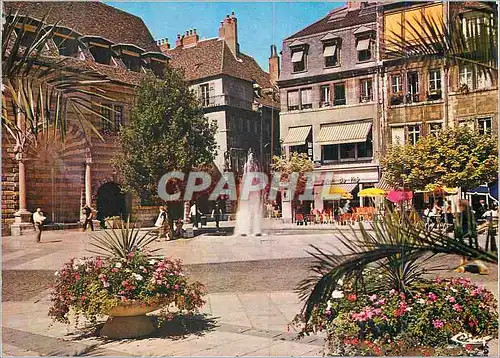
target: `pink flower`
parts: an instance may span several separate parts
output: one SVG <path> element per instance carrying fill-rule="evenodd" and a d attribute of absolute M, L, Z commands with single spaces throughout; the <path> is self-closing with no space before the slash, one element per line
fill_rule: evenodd
<path fill-rule="evenodd" d="M 468 344 L 466 344 L 464 348 L 465 348 L 466 351 L 471 351 L 473 350 L 472 345 Z"/>
<path fill-rule="evenodd" d="M 429 298 L 431 302 L 433 302 L 437 301 L 437 295 L 432 292 L 429 292 L 428 294 L 428 298 Z"/>
<path fill-rule="evenodd" d="M 119 271 L 119 269 L 117 268 L 113 268 L 111 271 L 115 273 Z"/>
<path fill-rule="evenodd" d="M 436 283 L 440 284 L 442 281 L 443 280 L 439 277 L 438 277 L 435 279 Z"/>
<path fill-rule="evenodd" d="M 390 295 L 392 295 L 396 293 L 396 290 L 395 289 L 391 289 L 389 292 Z"/>
<path fill-rule="evenodd" d="M 386 303 L 385 299 L 382 299 L 374 303 L 376 305 L 381 306 L 385 304 Z"/>
<path fill-rule="evenodd" d="M 443 321 L 438 319 L 434 319 L 432 322 L 432 323 L 434 327 L 434 328 L 438 329 L 443 327 L 444 326 L 444 322 Z"/>
<path fill-rule="evenodd" d="M 458 312 L 462 312 L 463 310 L 462 306 L 459 304 L 457 303 L 453 305 L 453 309 Z"/>
<path fill-rule="evenodd" d="M 347 298 L 349 302 L 350 301 L 352 302 L 355 301 L 356 301 L 357 297 L 355 294 L 349 294 Z"/>
<path fill-rule="evenodd" d="M 447 295 L 445 299 L 449 302 L 452 303 L 456 302 L 455 297 Z"/>
<path fill-rule="evenodd" d="M 469 323 L 468 323 L 471 328 L 475 327 L 476 323 L 475 321 L 471 320 L 470 319 Z"/>
<path fill-rule="evenodd" d="M 325 313 L 326 316 L 330 316 L 331 315 L 331 311 L 330 310 L 326 310 Z"/>
<path fill-rule="evenodd" d="M 96 260 L 95 264 L 96 268 L 102 268 L 103 264 L 103 262 L 100 257 L 97 257 Z"/>
<path fill-rule="evenodd" d="M 81 301 L 85 301 L 86 300 L 86 296 L 84 295 L 83 296 L 82 294 Z"/>
<path fill-rule="evenodd" d="M 123 286 L 125 287 L 129 285 L 128 280 L 127 282 L 126 280 L 122 282 L 122 286 Z"/>
<path fill-rule="evenodd" d="M 373 302 L 377 300 L 377 295 L 375 294 L 369 297 L 370 301 L 371 301 Z"/>
<path fill-rule="evenodd" d="M 175 284 L 177 285 L 174 285 L 174 290 L 178 290 L 179 289 L 179 285 Z"/>

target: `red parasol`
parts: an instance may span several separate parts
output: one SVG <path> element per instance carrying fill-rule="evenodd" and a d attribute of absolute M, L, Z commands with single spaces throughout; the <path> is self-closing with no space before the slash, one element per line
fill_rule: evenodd
<path fill-rule="evenodd" d="M 388 193 L 387 198 L 390 201 L 395 203 L 404 201 L 408 201 L 412 199 L 413 197 L 413 193 L 414 192 L 410 191 L 393 190 Z"/>

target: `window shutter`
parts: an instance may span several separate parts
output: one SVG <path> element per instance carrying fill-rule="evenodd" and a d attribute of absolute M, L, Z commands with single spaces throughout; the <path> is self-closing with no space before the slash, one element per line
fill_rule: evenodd
<path fill-rule="evenodd" d="M 291 106 L 298 106 L 299 104 L 299 92 L 297 91 L 290 91 L 292 92 L 288 92 L 288 105 Z"/>
<path fill-rule="evenodd" d="M 213 82 L 209 84 L 209 94 L 210 98 L 213 98 L 215 95 L 215 85 Z"/>
<path fill-rule="evenodd" d="M 311 93 L 311 89 L 304 89 L 306 90 L 301 90 L 301 101 L 303 105 L 306 104 L 311 104 L 312 102 Z"/>
<path fill-rule="evenodd" d="M 391 128 L 392 136 L 392 145 L 397 145 L 395 144 L 404 145 L 405 143 L 405 127 L 393 127 Z"/>

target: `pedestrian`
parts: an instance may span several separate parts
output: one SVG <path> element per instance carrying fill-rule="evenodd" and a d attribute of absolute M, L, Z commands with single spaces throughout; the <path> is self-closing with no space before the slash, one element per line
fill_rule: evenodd
<path fill-rule="evenodd" d="M 176 222 L 176 226 L 174 234 L 174 237 L 181 238 L 183 238 L 185 235 L 185 231 L 183 228 L 183 224 L 184 224 L 181 218 L 179 218 Z"/>
<path fill-rule="evenodd" d="M 493 252 L 497 252 L 496 235 L 498 227 L 498 207 L 494 204 L 492 204 L 489 210 L 484 213 L 483 216 L 486 220 L 488 225 L 486 241 L 485 248 L 486 251 L 490 250 Z"/>
<path fill-rule="evenodd" d="M 195 226 L 197 229 L 200 222 L 201 217 L 201 213 L 198 209 L 195 201 L 193 203 L 190 209 L 190 218 L 192 223 L 194 228 Z"/>
<path fill-rule="evenodd" d="M 469 238 L 469 246 L 473 247 L 478 248 L 478 240 L 475 225 L 474 215 L 471 209 L 467 200 L 460 200 L 459 204 L 459 208 L 458 223 L 457 227 L 459 231 L 458 235 L 458 239 L 464 243 L 465 243 L 465 238 Z"/>
<path fill-rule="evenodd" d="M 168 224 L 167 215 L 165 208 L 161 205 L 159 208 L 159 214 L 155 223 L 155 227 L 157 227 L 159 231 L 159 237 L 161 238 L 165 236 L 166 233 L 166 240 L 170 239 L 169 238 L 169 234 L 167 232 L 168 228 Z"/>
<path fill-rule="evenodd" d="M 89 225 L 92 232 L 93 230 L 94 232 L 93 221 L 93 210 L 87 205 L 85 205 L 82 210 L 83 213 L 85 217 L 84 220 L 83 231 L 86 231 L 87 225 Z"/>
<path fill-rule="evenodd" d="M 216 222 L 216 228 L 219 229 L 219 224 L 222 213 L 222 211 L 218 203 L 219 202 L 216 202 L 214 208 L 212 212 L 212 216 L 215 220 Z"/>
<path fill-rule="evenodd" d="M 33 221 L 36 233 L 36 242 L 39 243 L 41 242 L 41 234 L 44 222 L 46 218 L 41 210 L 41 208 L 37 208 L 36 210 L 37 211 L 33 213 Z"/>
<path fill-rule="evenodd" d="M 479 204 L 476 209 L 475 211 L 476 213 L 476 217 L 478 221 L 483 221 L 484 215 L 489 210 L 485 202 L 485 200 L 481 199 L 479 202 Z"/>

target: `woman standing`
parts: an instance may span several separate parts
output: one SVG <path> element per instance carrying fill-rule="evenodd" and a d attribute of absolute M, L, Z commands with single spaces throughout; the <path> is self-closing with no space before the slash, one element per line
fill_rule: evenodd
<path fill-rule="evenodd" d="M 167 213 L 164 207 L 160 205 L 159 210 L 159 214 L 155 223 L 155 227 L 159 228 L 159 236 L 160 238 L 164 237 L 167 242 L 170 238 L 170 229 L 169 224 L 167 218 Z"/>

